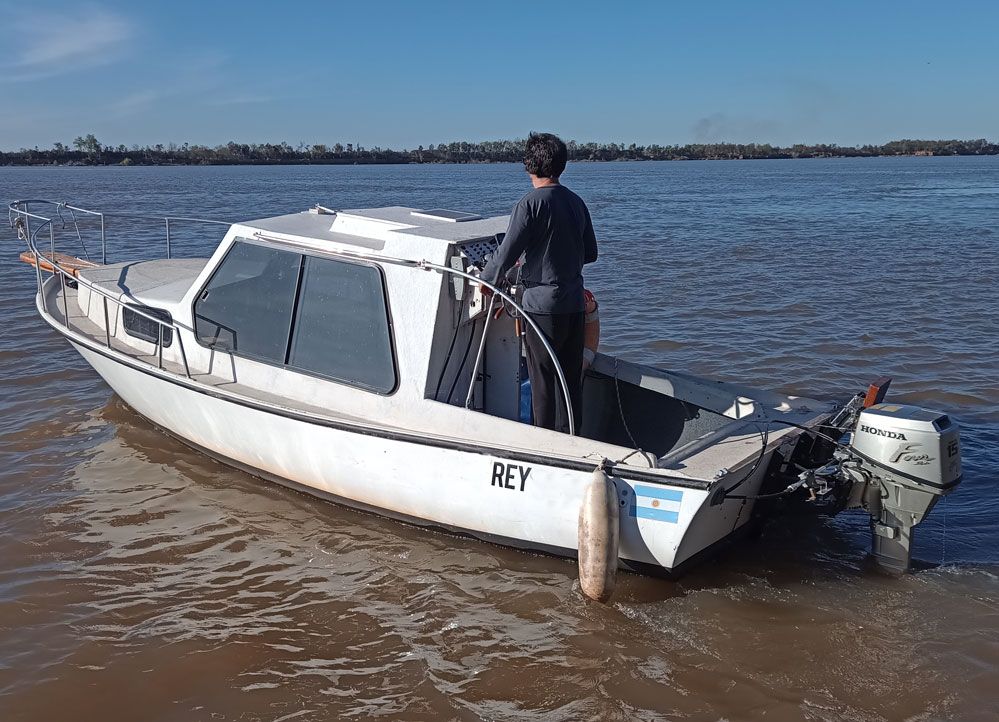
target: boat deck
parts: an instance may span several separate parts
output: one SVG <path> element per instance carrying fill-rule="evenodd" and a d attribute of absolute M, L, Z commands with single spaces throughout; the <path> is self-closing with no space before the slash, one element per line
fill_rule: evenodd
<path fill-rule="evenodd" d="M 190 288 L 192 281 L 201 273 L 208 261 L 208 258 L 170 259 L 88 266 L 77 277 L 116 296 L 123 297 L 130 302 L 158 306 L 167 306 L 179 303 Z"/>

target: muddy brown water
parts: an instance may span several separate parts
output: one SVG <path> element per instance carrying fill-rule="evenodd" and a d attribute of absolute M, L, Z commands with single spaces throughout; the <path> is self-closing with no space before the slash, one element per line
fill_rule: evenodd
<path fill-rule="evenodd" d="M 623 574 L 611 605 L 584 600 L 571 563 L 421 530 L 312 499 L 216 463 L 158 431 L 124 405 L 58 334 L 41 323 L 33 307 L 34 274 L 15 258 L 22 249 L 6 229 L 0 275 L 0 720 L 850 720 L 994 720 L 999 702 L 999 510 L 995 465 L 999 457 L 999 260 L 999 158 L 908 158 L 805 161 L 572 165 L 563 179 L 588 201 L 601 239 L 601 260 L 587 272 L 587 284 L 600 298 L 604 349 L 642 362 L 824 398 L 844 399 L 880 373 L 894 375 L 891 399 L 947 410 L 961 423 L 966 481 L 917 530 L 916 554 L 928 568 L 898 579 L 870 568 L 866 519 L 855 513 L 829 519 L 785 518 L 675 582 Z M 450 207 L 486 214 L 505 213 L 527 185 L 515 165 L 415 167 L 107 168 L 0 169 L 0 196 L 56 198 L 101 207 L 237 220 L 300 210 L 310 205 Z M 153 231 L 118 223 L 110 231 L 112 258 L 164 255 Z M 178 230 L 175 245 L 180 255 L 206 255 L 213 241 Z"/>

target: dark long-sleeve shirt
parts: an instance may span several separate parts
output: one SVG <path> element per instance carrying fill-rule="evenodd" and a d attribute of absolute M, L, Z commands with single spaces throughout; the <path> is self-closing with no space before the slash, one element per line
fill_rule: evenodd
<path fill-rule="evenodd" d="M 523 306 L 528 312 L 546 314 L 576 313 L 584 311 L 582 266 L 596 260 L 598 254 L 595 236 L 587 206 L 577 195 L 563 185 L 537 188 L 526 194 L 514 207 L 507 232 L 501 245 L 482 273 L 482 279 L 494 283 L 523 256 L 520 280 L 524 286 Z"/>

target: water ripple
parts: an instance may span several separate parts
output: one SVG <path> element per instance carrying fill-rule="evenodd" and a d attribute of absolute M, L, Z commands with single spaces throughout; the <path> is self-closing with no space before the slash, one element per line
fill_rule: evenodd
<path fill-rule="evenodd" d="M 0 387 L 4 424 L 0 437 L 0 685 L 6 719 L 322 720 L 327 719 L 527 720 L 794 719 L 822 720 L 985 719 L 995 704 L 999 641 L 999 564 L 995 456 L 999 443 L 997 244 L 996 158 L 573 165 L 564 179 L 589 202 L 601 241 L 601 259 L 586 275 L 600 301 L 604 349 L 638 361 L 822 398 L 843 399 L 882 373 L 894 374 L 893 399 L 948 410 L 962 425 L 966 482 L 916 532 L 916 556 L 937 566 L 903 580 L 882 576 L 865 561 L 868 527 L 860 516 L 784 520 L 676 582 L 622 575 L 613 604 L 605 607 L 584 601 L 571 563 L 435 534 L 316 501 L 212 462 L 152 428 L 118 401 L 56 333 L 38 323 L 32 302 L 34 276 L 17 263 L 0 265 Z M 54 196 L 113 207 L 237 218 L 300 210 L 317 202 L 343 207 L 389 204 L 466 208 L 484 214 L 505 213 L 525 187 L 521 168 L 495 165 L 470 167 L 118 168 L 0 169 L 8 194 L 21 197 Z M 115 258 L 139 257 L 159 231 L 120 222 L 110 234 Z M 174 247 L 202 255 L 214 240 L 178 231 Z"/>

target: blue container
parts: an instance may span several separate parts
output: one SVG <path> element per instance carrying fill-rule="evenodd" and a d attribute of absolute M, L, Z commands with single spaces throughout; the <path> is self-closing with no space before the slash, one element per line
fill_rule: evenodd
<path fill-rule="evenodd" d="M 520 389 L 520 421 L 528 424 L 532 423 L 531 390 L 530 379 L 526 379 L 521 382 Z"/>

